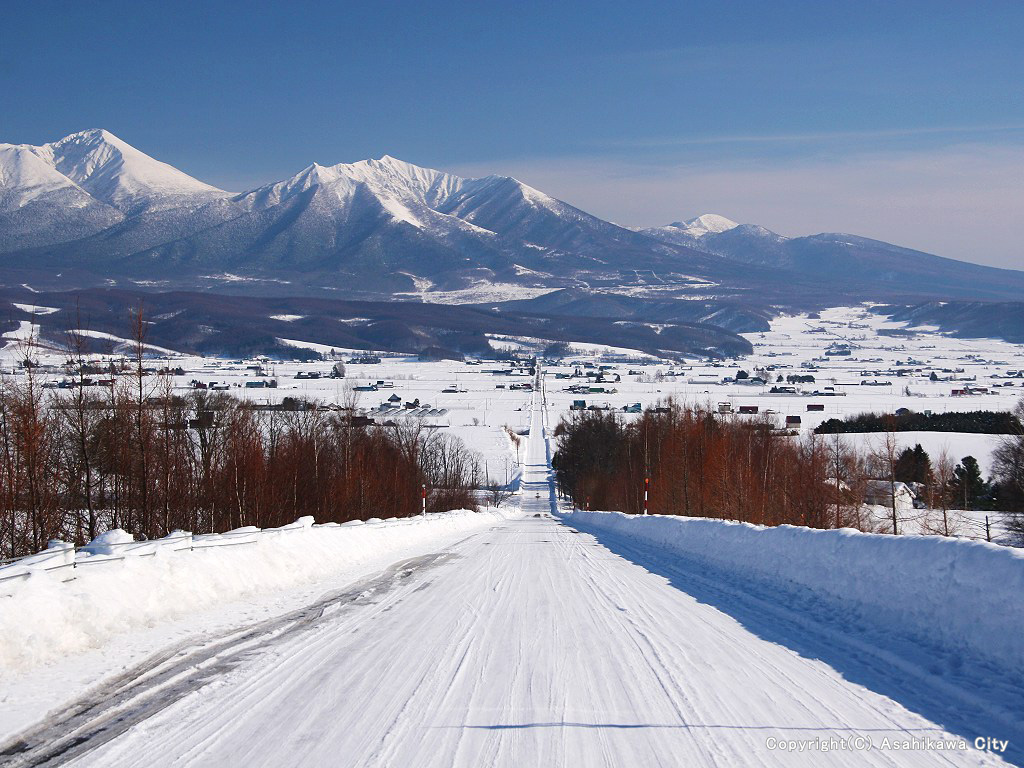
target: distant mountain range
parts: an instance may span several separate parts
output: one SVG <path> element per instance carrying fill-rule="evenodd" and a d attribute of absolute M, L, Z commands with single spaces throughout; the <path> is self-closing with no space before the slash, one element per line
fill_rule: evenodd
<path fill-rule="evenodd" d="M 1020 298 L 1022 271 L 991 268 L 946 258 L 855 235 L 826 233 L 803 237 L 786 238 L 758 225 L 738 224 L 718 215 L 705 215 L 689 221 L 641 231 L 653 237 L 720 256 L 731 261 L 796 275 L 824 286 L 829 284 L 838 290 L 847 285 L 850 291 L 871 298 L 926 296 L 981 299 Z"/>
<path fill-rule="evenodd" d="M 260 302 L 237 302 L 228 313 L 214 311 L 198 297 L 207 292 L 288 300 L 290 314 L 309 315 L 290 299 L 370 302 L 365 311 L 376 320 L 361 331 L 333 329 L 331 339 L 376 338 L 404 312 L 407 322 L 397 331 L 416 349 L 445 344 L 435 315 L 412 309 L 417 303 L 474 304 L 482 313 L 459 320 L 476 335 L 510 330 L 496 318 L 517 316 L 532 335 L 559 340 L 586 327 L 559 319 L 561 332 L 541 333 L 552 318 L 591 318 L 604 343 L 615 344 L 626 336 L 637 348 L 735 353 L 745 343 L 733 333 L 763 329 L 777 311 L 867 300 L 911 305 L 935 300 L 994 301 L 1024 297 L 1024 273 L 970 264 L 851 235 L 827 234 L 790 238 L 711 213 L 658 228 L 631 229 L 607 222 L 505 175 L 469 179 L 409 164 L 391 157 L 330 166 L 310 165 L 290 178 L 238 194 L 217 189 L 139 151 L 107 131 L 90 129 L 41 146 L 0 144 L 0 295 L 17 305 L 32 304 L 40 291 L 51 305 L 65 307 L 60 292 L 78 296 L 102 289 L 93 305 L 109 315 L 118 297 L 173 291 L 177 309 L 199 308 L 213 320 L 191 330 L 237 328 L 244 311 L 255 312 L 246 344 L 276 344 L 278 328 L 267 320 Z M 191 348 L 208 350 L 213 341 L 196 338 Z M 448 351 L 467 347 L 465 333 Z M 291 326 L 312 331 L 313 320 Z"/>
<path fill-rule="evenodd" d="M 531 299 L 561 289 L 576 295 L 650 300 L 693 299 L 763 303 L 835 297 L 1009 299 L 1024 294 L 1024 273 L 964 263 L 850 235 L 825 234 L 787 239 L 765 229 L 709 214 L 660 228 L 631 230 L 600 219 L 507 176 L 466 179 L 389 158 L 329 166 L 311 165 L 288 179 L 239 194 L 219 190 L 145 154 L 104 130 L 89 130 L 41 146 L 0 144 L 0 278 L 54 290 L 96 284 L 367 298 L 396 298 L 451 303 L 482 303 Z"/>

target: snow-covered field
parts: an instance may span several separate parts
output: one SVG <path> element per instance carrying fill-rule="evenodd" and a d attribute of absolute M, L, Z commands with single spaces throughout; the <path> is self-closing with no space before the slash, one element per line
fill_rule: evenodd
<path fill-rule="evenodd" d="M 928 328 L 911 329 L 907 337 L 884 334 L 908 332 L 903 323 L 892 322 L 863 306 L 824 310 L 818 318 L 798 315 L 776 318 L 770 332 L 747 334 L 755 349 L 751 357 L 730 361 L 689 360 L 681 363 L 650 358 L 632 350 L 578 343 L 572 358 L 546 366 L 550 412 L 566 414 L 574 401 L 620 409 L 631 404 L 651 405 L 670 396 L 683 401 L 731 408 L 756 407 L 760 413 L 771 412 L 780 428 L 788 417 L 801 417 L 800 431 L 811 430 L 823 421 L 868 411 L 893 412 L 900 408 L 937 413 L 976 410 L 1010 410 L 1024 395 L 1024 377 L 1007 375 L 1024 372 L 1024 347 L 996 340 L 952 338 Z M 527 424 L 524 412 L 531 393 L 508 388 L 529 378 L 494 375 L 509 366 L 493 360 L 474 364 L 452 361 L 425 362 L 402 356 L 383 356 L 379 364 L 347 364 L 346 379 L 328 379 L 333 362 L 224 361 L 190 356 L 153 357 L 152 366 L 182 367 L 184 374 L 173 377 L 175 386 L 185 391 L 193 380 L 227 386 L 232 394 L 259 402 L 279 402 L 285 397 L 309 397 L 336 404 L 355 398 L 357 406 L 371 413 L 395 394 L 403 404 L 418 400 L 437 412 L 429 417 L 430 423 L 456 434 L 481 453 L 491 478 L 500 482 L 515 474 L 515 455 L 502 427 L 521 432 Z M 934 459 L 944 446 L 954 461 L 973 454 L 987 474 L 998 438 L 976 434 L 911 432 L 897 434 L 901 448 L 920 442 Z M 495 337 L 493 345 L 525 354 L 537 353 L 551 342 L 527 337 Z M 0 359 L 10 366 L 32 325 L 25 320 L 0 353 Z M 790 386 L 784 379 L 792 375 L 814 376 L 814 383 L 795 384 L 795 394 L 772 394 L 771 385 Z M 127 350 L 120 338 L 96 339 L 95 350 L 117 355 Z M 737 383 L 734 378 L 742 370 L 753 378 L 758 370 L 773 380 L 764 385 Z M 598 365 L 607 365 L 604 383 L 560 376 L 595 373 Z M 286 340 L 293 345 L 329 355 L 331 346 Z M 845 435 L 849 444 L 866 446 L 878 438 L 867 435 Z M 64 360 L 58 352 L 41 352 L 35 356 L 56 366 Z M 846 344 L 851 350 L 850 356 L 826 356 L 830 346 Z M 605 392 L 572 393 L 568 388 L 588 384 Z M 395 385 L 371 391 L 351 391 L 380 381 Z M 365 351 L 334 349 L 343 361 Z M 246 387 L 270 379 L 277 381 L 274 389 Z M 954 397 L 951 392 L 968 388 L 985 391 Z M 318 379 L 295 378 L 317 372 Z M 50 377 L 62 378 L 56 367 Z"/>

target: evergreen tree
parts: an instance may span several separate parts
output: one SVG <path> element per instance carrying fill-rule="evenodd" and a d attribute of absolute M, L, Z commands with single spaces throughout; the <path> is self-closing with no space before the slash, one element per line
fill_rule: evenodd
<path fill-rule="evenodd" d="M 913 448 L 906 448 L 899 455 L 894 466 L 894 475 L 896 480 L 906 483 L 918 483 L 926 485 L 931 482 L 932 472 L 930 457 L 919 443 Z"/>
<path fill-rule="evenodd" d="M 964 509 L 975 509 L 978 505 L 989 493 L 989 484 L 984 481 L 977 460 L 971 456 L 966 456 L 954 469 L 951 485 L 951 496 L 955 504 L 962 503 Z"/>

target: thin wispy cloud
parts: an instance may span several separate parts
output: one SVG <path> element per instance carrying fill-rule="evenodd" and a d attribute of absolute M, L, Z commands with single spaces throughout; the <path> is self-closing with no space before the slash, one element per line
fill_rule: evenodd
<path fill-rule="evenodd" d="M 662 148 L 738 144 L 765 144 L 877 139 L 923 136 L 949 136 L 964 135 L 1024 133 L 1024 124 L 999 125 L 925 126 L 914 127 L 841 131 L 828 131 L 793 133 L 773 133 L 703 136 L 678 136 L 644 137 L 590 142 L 593 147 L 616 148 Z"/>

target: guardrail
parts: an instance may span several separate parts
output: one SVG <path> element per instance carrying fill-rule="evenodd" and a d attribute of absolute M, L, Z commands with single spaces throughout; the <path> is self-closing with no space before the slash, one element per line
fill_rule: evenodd
<path fill-rule="evenodd" d="M 301 521 L 278 528 L 228 531 L 221 533 L 195 535 L 180 530 L 160 539 L 117 542 L 95 541 L 76 547 L 64 542 L 53 542 L 50 548 L 41 552 L 20 557 L 0 560 L 0 583 L 29 580 L 34 574 L 58 572 L 69 569 L 73 572 L 80 568 L 123 563 L 130 558 L 155 556 L 159 554 L 184 552 L 255 544 L 266 537 L 308 530 L 314 526 L 311 522 L 307 524 Z M 319 529 L 344 528 L 337 524 L 315 526 Z M 72 575 L 61 581 L 70 581 L 77 577 Z"/>
<path fill-rule="evenodd" d="M 43 574 L 71 570 L 70 577 L 60 579 L 65 582 L 74 580 L 78 569 L 120 563 L 132 558 L 256 544 L 271 537 L 312 530 L 344 530 L 348 527 L 386 523 L 390 525 L 417 524 L 422 518 L 418 515 L 412 517 L 383 519 L 375 518 L 337 523 L 314 524 L 312 517 L 301 518 L 294 523 L 276 528 L 257 529 L 240 529 L 226 532 L 194 535 L 190 532 L 178 531 L 159 539 L 117 542 L 94 541 L 77 547 L 65 542 L 54 542 L 50 548 L 41 552 L 16 558 L 0 559 L 0 584 L 27 580 L 35 574 Z"/>

